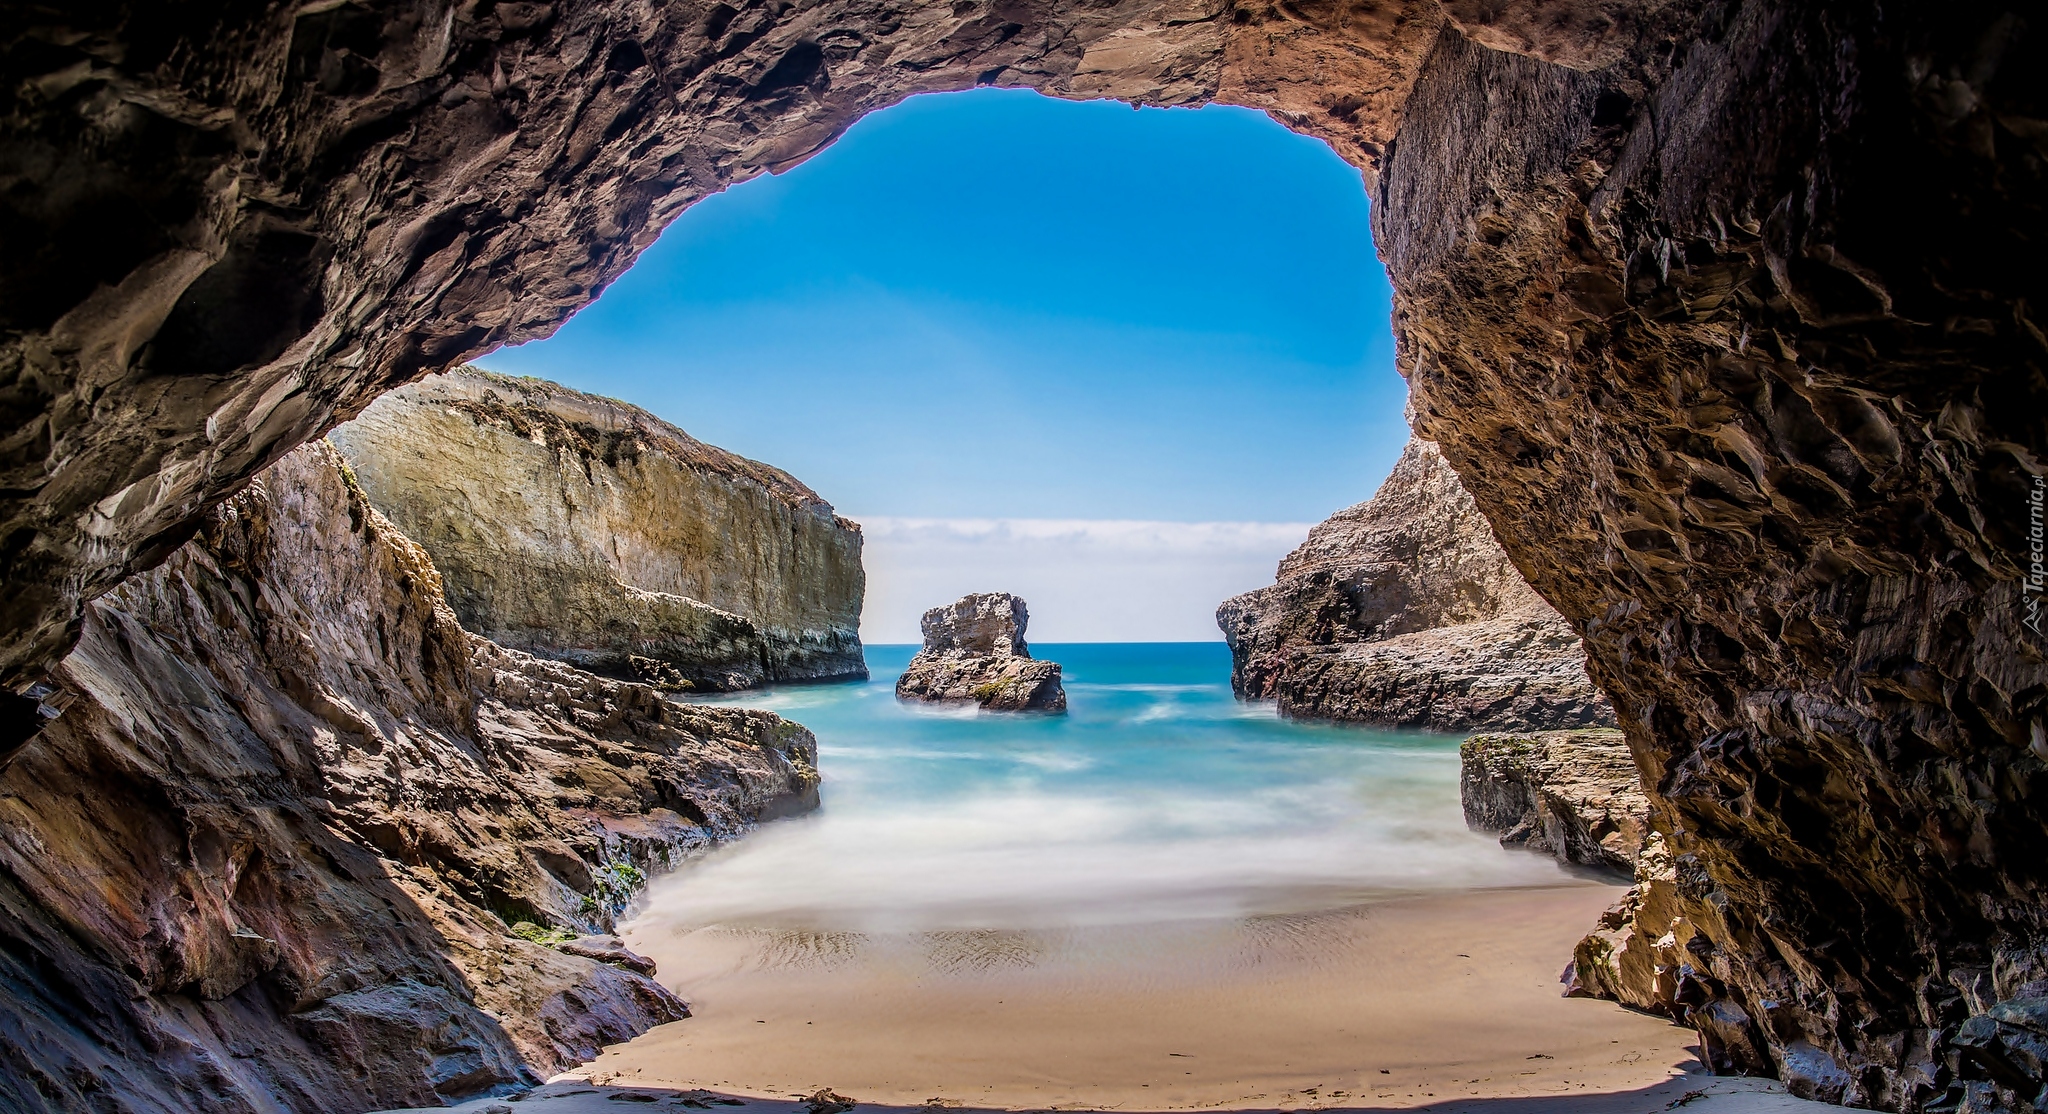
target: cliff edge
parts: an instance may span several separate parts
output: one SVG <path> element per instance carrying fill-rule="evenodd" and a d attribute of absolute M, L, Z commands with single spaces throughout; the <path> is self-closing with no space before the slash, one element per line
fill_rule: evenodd
<path fill-rule="evenodd" d="M 1280 562 L 1274 585 L 1226 600 L 1216 616 L 1233 656 L 1232 688 L 1243 699 L 1275 698 L 1284 714 L 1308 718 L 1380 723 L 1445 731 L 1482 730 L 1525 731 L 1614 725 L 1612 711 L 1586 675 L 1583 647 L 1568 623 L 1537 596 L 1499 546 L 1487 521 L 1433 443 L 1413 438 L 1373 499 L 1342 511 L 1312 529 L 1307 540 Z"/>
<path fill-rule="evenodd" d="M 702 443 L 637 407 L 547 383 L 462 368 L 390 392 L 331 435 L 372 503 L 429 552 L 445 580 L 449 602 L 464 627 L 507 646 L 607 674 L 681 689 L 732 690 L 773 682 L 866 677 L 858 627 L 864 589 L 860 529 L 789 474 Z"/>

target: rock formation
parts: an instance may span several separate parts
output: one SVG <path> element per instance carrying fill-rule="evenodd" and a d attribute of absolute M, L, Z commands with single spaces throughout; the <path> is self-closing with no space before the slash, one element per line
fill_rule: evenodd
<path fill-rule="evenodd" d="M 1433 444 L 1412 439 L 1374 499 L 1340 512 L 1311 530 L 1308 540 L 1281 561 L 1274 585 L 1224 601 L 1216 615 L 1233 655 L 1232 687 L 1242 699 L 1276 698 L 1284 715 L 1435 729 L 1527 731 L 1612 724 L 1612 713 L 1587 676 L 1580 641 L 1567 623 L 1534 593 L 1496 542 L 1491 528 Z"/>
<path fill-rule="evenodd" d="M 1733 1062 L 1725 1053 L 1724 1023 L 1702 996 L 1687 946 L 1694 933 L 1678 899 L 1675 863 L 1662 835 L 1651 829 L 1651 806 L 1621 732 L 1609 730 L 1477 735 L 1461 744 L 1461 799 L 1467 824 L 1476 830 L 1501 832 L 1501 845 L 1551 853 L 1559 861 L 1632 875 L 1634 884 L 1577 946 L 1562 978 L 1567 996 L 1603 998 L 1700 1027 L 1709 1056 L 1721 1049 L 1724 1066 Z M 1702 1006 L 1696 1017 L 1688 1007 Z"/>
<path fill-rule="evenodd" d="M 801 161 L 867 111 L 914 93 L 995 83 L 1153 103 L 1239 102 L 1330 141 L 1364 173 L 1420 436 L 1437 442 L 1518 568 L 1585 640 L 1590 675 L 1613 702 L 1675 862 L 1706 1005 L 1756 1049 L 1744 1070 L 1822 1080 L 1846 1102 L 1898 1111 L 2026 1090 L 2022 994 L 2048 972 L 2048 685 L 2033 548 L 2048 454 L 2048 278 L 2023 262 L 2047 238 L 2048 34 L 2023 6 L 1965 2 L 1442 0 L 1309 3 L 702 3 L 197 0 L 179 5 L 17 5 L 0 52 L 0 228 L 0 686 L 0 752 L 17 748 L 77 694 L 53 671 L 84 630 L 87 603 L 167 558 L 265 466 L 404 381 L 550 329 L 614 278 L 678 210 L 724 185 Z"/>
<path fill-rule="evenodd" d="M 77 699 L 0 773 L 0 1106 L 11 1110 L 337 1111 L 420 1105 L 513 1087 L 579 1062 L 687 1009 L 624 955 L 535 941 L 608 931 L 641 872 L 743 829 L 755 817 L 815 801 L 814 739 L 770 713 L 671 704 L 650 687 L 614 682 L 491 644 L 457 627 L 427 555 L 367 505 L 331 447 L 317 442 L 290 455 L 210 516 L 195 540 L 90 606 L 82 639 L 57 674 Z"/>
<path fill-rule="evenodd" d="M 1649 803 L 1639 785 L 1634 763 L 1621 733 L 1612 729 L 1518 734 L 1478 734 L 1461 743 L 1461 800 L 1467 824 L 1474 829 L 1501 832 L 1500 843 L 1553 854 L 1559 861 L 1631 873 L 1649 829 Z"/>
<path fill-rule="evenodd" d="M 928 610 L 920 620 L 924 643 L 897 681 L 896 696 L 932 702 L 975 703 L 988 710 L 1065 712 L 1067 704 L 1058 663 L 1033 659 L 1024 637 L 1029 616 L 1024 600 L 1008 593 L 975 593 L 950 604 Z"/>
<path fill-rule="evenodd" d="M 539 381 L 462 368 L 392 392 L 331 434 L 372 504 L 427 550 L 445 581 L 450 604 L 465 628 L 505 645 L 612 675 L 711 690 L 738 689 L 763 683 L 866 676 L 858 631 L 864 584 L 859 530 L 793 476 L 706 445 L 639 408 Z"/>

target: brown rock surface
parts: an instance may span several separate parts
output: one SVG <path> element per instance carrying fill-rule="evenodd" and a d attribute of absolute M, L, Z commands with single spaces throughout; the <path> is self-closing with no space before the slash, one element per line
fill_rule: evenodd
<path fill-rule="evenodd" d="M 1306 541 L 1281 561 L 1274 585 L 1224 601 L 1216 615 L 1233 655 L 1232 688 L 1244 699 L 1276 698 L 1283 713 L 1302 717 L 1379 723 L 1447 731 L 1476 730 L 1529 731 L 1612 724 L 1612 714 L 1586 674 L 1580 640 L 1565 621 L 1536 595 L 1497 544 L 1491 528 L 1433 444 L 1412 439 L 1378 494 L 1314 527 Z"/>
<path fill-rule="evenodd" d="M 1501 844 L 1550 853 L 1560 861 L 1631 873 L 1649 829 L 1649 802 L 1639 786 L 1634 763 L 1622 734 L 1615 730 L 1581 730 L 1518 734 L 1478 734 L 1461 743 L 1461 799 L 1467 824 L 1476 829 L 1501 832 Z"/>
<path fill-rule="evenodd" d="M 1676 865 L 1663 836 L 1650 829 L 1651 807 L 1623 735 L 1614 730 L 1475 735 L 1461 745 L 1461 799 L 1468 826 L 1501 833 L 1501 845 L 1551 853 L 1561 862 L 1598 867 L 1633 876 L 1634 884 L 1578 944 L 1563 976 L 1566 996 L 1602 998 L 1690 1023 L 1693 1019 L 1679 997 L 1681 983 L 1695 976 L 1687 946 L 1694 933 L 1678 894 Z M 1703 1013 L 1703 1028 L 1712 1029 L 1712 1019 Z"/>
<path fill-rule="evenodd" d="M 632 679 L 671 678 L 690 688 L 728 690 L 766 683 L 866 676 L 858 630 L 864 584 L 859 529 L 791 475 L 697 441 L 637 407 L 538 381 L 461 368 L 391 392 L 331 435 L 370 501 L 431 554 L 462 626 L 500 644 Z"/>
<path fill-rule="evenodd" d="M 507 925 L 524 919 L 581 933 L 608 930 L 639 872 L 739 831 L 760 815 L 815 799 L 814 742 L 805 730 L 767 713 L 675 705 L 645 686 L 622 684 L 489 644 L 456 626 L 431 563 L 350 487 L 335 450 L 319 443 L 292 454 L 212 515 L 196 540 L 91 606 L 82 641 L 59 669 L 76 702 L 0 773 L 0 1108 L 208 1111 L 349 1110 L 428 1103 L 531 1082 L 687 1011 L 678 999 L 642 974 L 514 936 Z"/>
<path fill-rule="evenodd" d="M 2044 30 L 2021 6 L 1926 0 L 1801 5 L 1782 0 L 1233 5 L 867 4 L 436 3 L 387 0 L 312 5 L 16 5 L 0 53 L 0 228 L 0 581 L 0 750 L 15 747 L 65 695 L 41 686 L 80 633 L 85 603 L 177 550 L 215 506 L 278 457 L 403 380 L 550 328 L 616 276 L 679 208 L 725 184 L 802 159 L 866 111 L 911 93 L 989 82 L 1166 103 L 1222 94 L 1331 139 L 1366 172 L 1420 434 L 1438 442 L 1519 569 L 1585 638 L 1590 674 L 1614 702 L 1677 863 L 1706 1004 L 1746 1063 L 1862 1105 L 1905 1110 L 1999 1084 L 1950 1038 L 2040 978 L 2048 945 L 2048 675 L 2030 577 L 2033 496 L 2048 456 L 2048 280 L 2028 261 L 2048 235 Z"/>
<path fill-rule="evenodd" d="M 2039 322 L 2041 275 L 2010 264 L 2009 246 L 2048 238 L 2045 71 L 2048 38 L 2003 8 L 1930 4 L 1819 6 L 1754 2 L 1664 9 L 1612 68 L 1577 72 L 1445 35 L 1409 97 L 1374 209 L 1420 434 L 1437 441 L 1529 581 L 1585 636 L 1589 667 L 1628 735 L 1674 858 L 1700 1005 L 1729 1061 L 1854 1105 L 1917 1110 L 1976 1072 L 1944 1043 L 1979 1007 L 1966 989 L 1983 972 L 1998 999 L 2039 977 L 2048 930 L 2048 745 L 2048 655 L 2025 623 L 2030 493 L 2048 458 L 2048 351 Z"/>
<path fill-rule="evenodd" d="M 1025 637 L 1029 614 L 1023 599 L 1007 593 L 973 593 L 951 604 L 926 611 L 920 623 L 925 642 L 896 682 L 896 696 L 938 703 L 975 703 L 988 710 L 1064 712 L 1067 706 L 1058 663 L 1032 659 Z"/>

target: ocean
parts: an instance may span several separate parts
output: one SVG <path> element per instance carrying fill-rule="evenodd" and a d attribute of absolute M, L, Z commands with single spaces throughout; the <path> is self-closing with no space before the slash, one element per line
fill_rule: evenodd
<path fill-rule="evenodd" d="M 1310 912 L 1399 895 L 1537 885 L 1563 880 L 1558 866 L 1536 855 L 1503 852 L 1493 837 L 1466 830 L 1458 798 L 1458 736 L 1289 721 L 1266 703 L 1241 703 L 1229 691 L 1229 650 L 1220 643 L 1035 645 L 1033 655 L 1062 663 L 1070 706 L 1066 715 L 1004 713 L 898 702 L 892 685 L 916 647 L 868 646 L 869 682 L 776 688 L 720 698 L 722 702 L 769 709 L 808 726 L 819 737 L 822 806 L 813 814 L 774 822 L 656 882 L 643 906 L 671 925 L 736 925 L 872 932 L 1135 924 Z"/>

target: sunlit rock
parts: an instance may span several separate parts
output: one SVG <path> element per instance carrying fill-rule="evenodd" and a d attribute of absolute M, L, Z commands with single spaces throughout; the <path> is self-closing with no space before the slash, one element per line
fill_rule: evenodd
<path fill-rule="evenodd" d="M 920 621 L 925 643 L 896 683 L 897 696 L 938 703 L 974 703 L 988 710 L 1065 712 L 1067 704 L 1058 663 L 1033 659 L 1024 637 L 1029 617 L 1024 600 L 1008 593 L 977 593 L 926 612 Z"/>
<path fill-rule="evenodd" d="M 1286 715 L 1440 729 L 1529 731 L 1613 724 L 1612 713 L 1585 673 L 1583 647 L 1571 627 L 1528 586 L 1496 541 L 1491 528 L 1433 444 L 1413 439 L 1374 499 L 1340 512 L 1311 530 L 1308 540 L 1281 561 L 1275 585 L 1224 601 L 1216 615 L 1233 655 L 1233 689 L 1246 699 L 1275 698 Z"/>
<path fill-rule="evenodd" d="M 866 677 L 858 628 L 864 588 L 860 530 L 790 474 L 702 443 L 637 407 L 544 382 L 461 368 L 392 392 L 331 434 L 371 503 L 426 549 L 444 578 L 449 602 L 465 628 L 508 646 L 605 673 L 674 688 L 720 691 L 773 682 Z"/>

